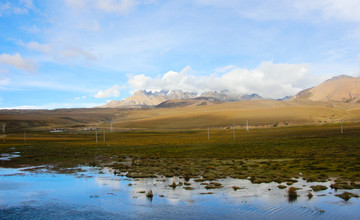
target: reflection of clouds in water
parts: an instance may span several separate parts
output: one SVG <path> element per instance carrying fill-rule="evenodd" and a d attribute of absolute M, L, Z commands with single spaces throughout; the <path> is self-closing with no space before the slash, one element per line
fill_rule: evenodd
<path fill-rule="evenodd" d="M 191 196 L 194 195 L 199 194 L 199 189 L 191 190 L 184 190 L 182 186 L 178 186 L 174 189 L 168 186 L 175 181 L 178 185 L 179 181 L 183 183 L 185 179 L 179 179 L 178 177 L 168 178 L 149 178 L 137 179 L 137 181 L 133 181 L 133 184 L 131 188 L 129 188 L 131 194 L 141 199 L 141 198 L 146 199 L 145 193 L 143 196 L 138 192 L 152 190 L 154 196 L 164 195 L 164 199 L 170 204 L 177 204 L 180 202 L 185 202 L 189 203 L 192 202 Z"/>
<path fill-rule="evenodd" d="M 269 205 L 279 204 L 287 201 L 287 191 L 289 187 L 286 183 L 281 183 L 281 185 L 285 185 L 288 187 L 284 189 L 278 189 L 279 183 L 272 182 L 270 183 L 253 184 L 248 180 L 235 179 L 229 178 L 219 180 L 217 181 L 223 184 L 224 188 L 217 192 L 222 193 L 230 199 L 237 201 L 260 201 Z M 304 180 L 300 178 L 297 182 L 290 186 L 292 186 L 298 188 L 297 192 L 299 196 L 296 201 L 307 201 L 308 199 L 307 195 L 310 189 L 311 190 L 310 186 L 315 185 L 324 185 L 328 187 L 330 186 L 331 182 L 315 182 L 309 183 Z M 245 189 L 240 189 L 235 191 L 231 188 L 232 186 L 245 187 Z M 322 192 L 327 193 L 332 190 L 329 188 L 327 191 Z M 317 195 L 313 192 L 314 196 Z M 218 196 L 223 196 L 221 195 L 215 195 Z"/>
<path fill-rule="evenodd" d="M 223 188 L 219 189 L 206 190 L 204 185 L 199 182 L 194 182 L 194 178 L 189 181 L 194 190 L 187 190 L 183 189 L 184 185 L 178 186 L 174 189 L 170 186 L 174 180 L 177 185 L 180 182 L 184 183 L 186 181 L 183 178 L 175 177 L 168 178 L 164 177 L 160 178 L 141 178 L 130 181 L 125 181 L 123 178 L 119 179 L 113 178 L 109 179 L 96 177 L 96 182 L 101 186 L 106 186 L 114 190 L 119 190 L 122 188 L 129 191 L 131 195 L 141 201 L 146 200 L 146 193 L 138 193 L 141 191 L 147 191 L 152 190 L 155 197 L 159 197 L 160 195 L 164 195 L 164 199 L 170 204 L 174 205 L 182 202 L 189 203 L 193 203 L 194 197 L 203 196 L 199 193 L 213 192 L 212 197 L 221 199 L 225 198 L 230 202 L 240 202 L 240 203 L 260 200 L 269 204 L 276 203 L 280 203 L 286 201 L 286 189 L 280 189 L 276 186 L 280 185 L 274 182 L 270 183 L 252 184 L 249 180 L 228 178 L 216 180 L 216 182 L 220 182 L 223 186 Z M 306 195 L 306 191 L 309 187 L 302 187 L 302 185 L 310 185 L 301 179 L 299 182 L 294 184 L 294 186 L 304 188 L 298 191 L 303 194 L 305 199 Z M 245 189 L 240 189 L 236 191 L 233 190 L 232 186 L 237 186 Z M 113 170 L 109 169 L 106 173 L 113 173 Z M 133 185 L 128 186 L 129 182 Z"/>
<path fill-rule="evenodd" d="M 264 203 L 268 205 L 280 204 L 287 201 L 287 189 L 280 189 L 276 186 L 280 185 L 274 182 L 268 183 L 252 184 L 251 181 L 242 179 L 235 179 L 229 178 L 216 180 L 216 182 L 220 182 L 224 187 L 219 189 L 206 190 L 204 185 L 193 181 L 193 179 L 190 180 L 191 186 L 195 188 L 194 190 L 187 190 L 183 189 L 183 186 L 178 186 L 174 189 L 168 186 L 173 183 L 173 179 L 178 185 L 179 181 L 184 182 L 184 179 L 175 178 L 161 178 L 155 179 L 151 178 L 139 179 L 133 182 L 133 186 L 129 190 L 131 194 L 140 199 L 146 199 L 145 194 L 139 194 L 140 191 L 147 191 L 151 189 L 155 196 L 164 195 L 167 202 L 171 204 L 177 204 L 181 202 L 192 203 L 197 197 L 201 197 L 200 193 L 213 192 L 212 198 L 225 199 L 229 202 L 239 203 L 258 202 Z M 306 201 L 308 191 L 314 183 L 310 184 L 300 178 L 299 181 L 291 186 L 302 188 L 297 191 L 301 197 L 297 198 Z M 241 188 L 236 191 L 233 190 L 232 186 L 237 186 Z M 330 183 L 320 183 L 323 185 L 329 185 Z M 164 182 L 160 180 L 165 180 Z"/>
<path fill-rule="evenodd" d="M 253 184 L 248 180 L 239 179 L 225 178 L 227 179 L 222 179 L 217 182 L 222 183 L 224 187 L 221 191 L 225 194 L 232 199 L 243 201 L 247 201 L 257 199 L 259 199 L 273 203 L 274 201 L 279 202 L 284 200 L 283 195 L 284 195 L 284 191 L 279 190 L 277 187 L 278 184 L 273 182 L 271 183 L 267 183 Z M 237 186 L 245 189 L 240 189 L 236 191 L 232 190 L 232 186 Z"/>
<path fill-rule="evenodd" d="M 121 189 L 121 181 L 120 179 L 110 178 L 99 177 L 95 177 L 95 180 L 97 184 L 101 187 L 105 187 L 104 186 L 111 188 L 112 190 L 116 190 L 116 191 Z"/>
<path fill-rule="evenodd" d="M 171 204 L 177 204 L 181 202 L 191 203 L 195 202 L 193 197 L 204 196 L 200 193 L 214 192 L 213 197 L 226 200 L 240 203 L 255 200 L 261 200 L 268 203 L 281 202 L 285 201 L 286 191 L 278 189 L 277 183 L 269 183 L 253 184 L 248 180 L 234 179 L 230 178 L 215 180 L 223 185 L 223 188 L 209 190 L 205 189 L 205 185 L 201 185 L 201 183 L 196 182 L 192 179 L 189 181 L 194 190 L 186 190 L 182 188 L 185 186 L 178 186 L 174 189 L 168 186 L 174 182 L 177 184 L 180 182 L 184 183 L 184 179 L 179 179 L 178 177 L 171 178 L 157 178 L 159 179 L 151 178 L 139 179 L 133 182 L 133 186 L 129 189 L 134 196 L 145 199 L 145 193 L 143 196 L 138 192 L 152 190 L 155 196 L 164 195 L 166 200 Z M 232 186 L 237 186 L 243 188 L 236 191 L 233 190 Z M 159 180 L 165 180 L 164 182 Z"/>
<path fill-rule="evenodd" d="M 105 167 L 101 169 L 102 172 L 106 174 L 113 174 L 115 170 L 116 171 L 117 170 L 110 167 Z"/>
<path fill-rule="evenodd" d="M 12 159 L 13 158 L 19 157 L 22 155 L 18 155 L 21 153 L 19 152 L 15 152 L 8 154 L 6 153 L 0 154 L 0 162 L 1 160 L 4 161 L 8 161 Z"/>

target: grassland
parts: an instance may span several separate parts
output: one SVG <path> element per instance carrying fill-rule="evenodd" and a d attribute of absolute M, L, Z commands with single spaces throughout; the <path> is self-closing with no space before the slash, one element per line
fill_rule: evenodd
<path fill-rule="evenodd" d="M 54 170 L 65 171 L 70 167 L 75 167 L 79 165 L 108 166 L 115 168 L 120 173 L 125 173 L 130 177 L 149 177 L 157 175 L 172 176 L 182 176 L 186 178 L 195 178 L 199 181 L 212 180 L 229 176 L 235 178 L 248 178 L 254 183 L 269 182 L 273 181 L 290 185 L 295 181 L 292 177 L 302 177 L 310 182 L 317 181 L 326 181 L 330 178 L 336 178 L 335 188 L 360 188 L 360 124 L 346 122 L 344 126 L 344 134 L 340 134 L 340 124 L 301 126 L 264 127 L 251 130 L 247 132 L 243 129 L 236 129 L 234 141 L 232 128 L 228 129 L 211 128 L 209 141 L 207 129 L 165 130 L 142 130 L 118 131 L 106 134 L 106 142 L 103 141 L 103 134 L 99 130 L 98 143 L 95 143 L 95 132 L 70 130 L 66 133 L 53 134 L 46 131 L 28 131 L 26 143 L 23 138 L 23 131 L 9 133 L 5 143 L 0 143 L 0 153 L 20 152 L 21 156 L 8 161 L 0 161 L 0 167 L 14 167 L 44 165 L 52 165 Z"/>
<path fill-rule="evenodd" d="M 191 106 L 175 108 L 156 108 L 143 110 L 129 111 L 125 111 L 118 115 L 115 121 L 115 126 L 120 128 L 137 129 L 201 129 L 209 127 L 221 129 L 227 127 L 233 123 L 239 128 L 243 128 L 247 119 L 251 128 L 282 126 L 315 125 L 338 123 L 342 120 L 349 122 L 360 122 L 360 105 L 353 104 L 339 103 L 289 102 L 270 100 L 258 100 L 256 101 L 246 101 L 215 104 L 211 104 L 204 106 Z"/>
<path fill-rule="evenodd" d="M 164 108 L 130 109 L 73 109 L 43 110 L 0 110 L 0 122 L 7 124 L 7 135 L 6 143 L 0 143 L 0 153 L 20 152 L 21 157 L 15 158 L 9 161 L 0 161 L 0 167 L 14 167 L 44 165 L 51 165 L 52 169 L 62 172 L 68 172 L 68 168 L 80 165 L 107 166 L 115 168 L 117 173 L 125 173 L 130 177 L 149 177 L 157 175 L 172 176 L 182 176 L 188 178 L 195 178 L 199 181 L 212 180 L 229 176 L 235 178 L 247 178 L 256 183 L 276 181 L 290 185 L 295 181 L 292 177 L 302 177 L 309 181 L 325 181 L 331 178 L 337 179 L 332 188 L 360 188 L 360 105 L 344 103 L 284 102 L 272 100 L 260 100 L 229 103 L 208 103 L 207 105 Z M 110 120 L 114 121 L 114 132 L 107 131 L 105 143 L 103 140 L 102 129 L 109 128 Z M 50 133 L 49 130 L 57 127 L 68 127 L 69 131 L 62 133 Z M 96 128 L 100 128 L 97 145 L 94 131 L 83 131 L 84 128 Z M 344 120 L 344 134 L 340 133 L 340 120 Z M 250 132 L 245 131 L 245 120 L 249 120 Z M 232 123 L 235 123 L 235 141 L 233 137 Z M 208 126 L 210 130 L 210 140 L 208 140 Z M 26 129 L 26 144 L 23 136 Z"/>
<path fill-rule="evenodd" d="M 256 100 L 257 101 L 246 101 L 223 103 L 208 103 L 207 105 L 163 108 L 131 109 L 67 109 L 45 110 L 0 110 L 0 123 L 6 123 L 8 131 L 31 130 L 47 130 L 58 127 L 66 127 L 72 129 L 90 127 L 105 127 L 109 128 L 110 121 L 113 120 L 114 129 L 121 130 L 137 130 L 141 129 L 146 130 L 160 129 L 167 130 L 171 129 L 175 130 L 184 129 L 203 129 L 209 127 L 216 129 L 223 129 L 234 123 L 237 128 L 243 128 L 247 119 L 251 128 L 259 128 L 279 126 L 320 125 L 338 123 L 342 120 L 349 122 L 360 122 L 360 104 L 338 103 L 304 102 L 296 101 Z"/>

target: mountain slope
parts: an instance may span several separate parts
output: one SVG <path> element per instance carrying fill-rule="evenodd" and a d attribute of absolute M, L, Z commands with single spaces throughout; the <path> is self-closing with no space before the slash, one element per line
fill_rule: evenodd
<path fill-rule="evenodd" d="M 295 95 L 291 100 L 301 100 L 318 101 L 325 102 L 332 101 L 348 103 L 360 103 L 360 78 L 353 77 L 344 75 L 340 75 L 332 78 L 326 81 L 315 87 L 304 90 Z"/>

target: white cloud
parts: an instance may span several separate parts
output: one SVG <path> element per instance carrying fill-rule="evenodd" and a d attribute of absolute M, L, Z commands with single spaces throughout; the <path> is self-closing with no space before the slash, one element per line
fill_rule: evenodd
<path fill-rule="evenodd" d="M 231 70 L 236 68 L 236 66 L 234 65 L 228 65 L 228 66 L 216 68 L 215 71 L 215 73 L 223 73 Z"/>
<path fill-rule="evenodd" d="M 0 17 L 3 13 L 14 14 L 27 14 L 29 11 L 29 9 L 33 9 L 35 8 L 33 4 L 32 0 L 20 0 L 18 4 L 16 4 L 8 2 L 4 4 L 0 4 Z"/>
<path fill-rule="evenodd" d="M 159 2 L 156 0 L 143 0 L 143 3 L 146 4 L 155 4 Z"/>
<path fill-rule="evenodd" d="M 67 92 L 72 91 L 72 92 L 93 93 L 97 90 L 92 89 L 94 88 L 78 85 L 80 84 L 72 84 L 68 82 L 48 81 L 25 79 L 27 80 L 20 81 L 16 83 L 16 87 L 17 86 L 21 88 L 34 88 L 50 90 L 66 91 Z"/>
<path fill-rule="evenodd" d="M 170 71 L 160 76 L 153 78 L 142 74 L 133 76 L 129 75 L 128 84 L 135 90 L 149 90 L 153 91 L 179 89 L 179 90 L 195 92 L 216 91 L 227 90 L 235 92 L 248 94 L 255 93 L 267 98 L 281 98 L 288 95 L 293 95 L 303 89 L 309 87 L 311 83 L 317 83 L 317 81 L 310 82 L 308 76 L 309 69 L 307 64 L 275 64 L 271 62 L 263 62 L 255 69 L 247 69 L 231 66 L 231 68 L 223 68 L 222 73 L 216 74 L 216 73 L 209 76 L 194 76 L 190 67 L 185 68 L 179 72 Z"/>
<path fill-rule="evenodd" d="M 41 44 L 37 42 L 32 41 L 26 44 L 26 46 L 30 49 L 41 52 L 45 53 L 49 53 L 51 49 L 52 48 L 48 45 L 46 44 Z"/>
<path fill-rule="evenodd" d="M 130 12 L 140 3 L 136 0 L 66 0 L 66 4 L 70 7 L 83 10 L 89 8 L 93 8 L 99 11 L 105 12 L 106 13 L 116 13 L 122 15 L 128 14 Z"/>
<path fill-rule="evenodd" d="M 52 49 L 50 45 L 46 44 L 41 44 L 37 42 L 33 41 L 26 43 L 25 43 L 21 41 L 19 41 L 18 44 L 32 50 L 44 53 L 49 53 L 51 50 Z"/>
<path fill-rule="evenodd" d="M 13 13 L 16 14 L 27 14 L 28 13 L 28 9 L 25 8 L 13 7 Z"/>
<path fill-rule="evenodd" d="M 86 99 L 86 96 L 81 96 L 83 97 L 76 97 L 74 98 L 75 100 Z"/>
<path fill-rule="evenodd" d="M 28 105 L 14 106 L 4 107 L 0 107 L 0 109 L 50 109 L 69 108 L 90 108 L 98 106 L 101 106 L 107 104 L 102 102 L 103 103 L 52 103 L 41 105 Z"/>
<path fill-rule="evenodd" d="M 10 81 L 10 79 L 6 77 L 0 76 L 0 86 L 8 84 Z"/>
<path fill-rule="evenodd" d="M 121 86 L 115 85 L 111 87 L 110 88 L 103 91 L 104 90 L 100 90 L 97 94 L 94 95 L 95 98 L 101 98 L 116 97 L 120 96 L 120 91 L 118 90 L 122 89 L 119 87 Z"/>
<path fill-rule="evenodd" d="M 33 3 L 32 0 L 20 0 L 20 4 L 21 2 L 23 6 L 24 4 L 24 8 L 25 7 L 29 9 L 34 9 L 35 8 Z"/>
<path fill-rule="evenodd" d="M 35 63 L 32 61 L 21 57 L 19 53 L 13 54 L 15 55 L 11 55 L 4 53 L 0 55 L 0 63 L 13 66 L 19 69 L 22 69 L 29 72 L 33 72 L 37 71 L 37 67 Z"/>
<path fill-rule="evenodd" d="M 127 14 L 137 6 L 138 2 L 137 0 L 101 0 L 97 1 L 97 8 L 108 13 L 112 13 Z"/>
<path fill-rule="evenodd" d="M 1 15 L 7 11 L 9 11 L 11 7 L 9 2 L 8 2 L 4 4 L 0 4 L 0 16 L 3 16 Z"/>
<path fill-rule="evenodd" d="M 33 26 L 24 26 L 20 27 L 21 29 L 27 31 L 27 32 L 35 34 L 36 33 L 40 33 L 41 31 L 41 29 L 35 25 L 31 25 Z"/>
<path fill-rule="evenodd" d="M 77 8 L 83 8 L 87 5 L 85 0 L 66 0 L 66 4 L 70 7 Z"/>
<path fill-rule="evenodd" d="M 312 19 L 315 17 L 320 17 L 323 19 L 333 19 L 360 22 L 360 1 L 356 0 L 286 0 L 280 1 L 276 0 L 260 1 L 253 3 L 253 1 L 246 1 L 230 0 L 226 1 L 210 0 L 195 0 L 197 4 L 222 8 L 228 8 L 237 12 L 242 16 L 257 19 Z"/>
<path fill-rule="evenodd" d="M 360 1 L 356 0 L 340 0 L 342 1 L 336 0 L 302 0 L 300 1 L 294 1 L 293 3 L 295 7 L 299 10 L 303 12 L 319 11 L 325 19 L 335 19 L 351 21 L 355 21 L 360 22 Z"/>
<path fill-rule="evenodd" d="M 0 74 L 6 73 L 10 72 L 6 69 L 0 68 Z"/>
<path fill-rule="evenodd" d="M 26 43 L 20 40 L 16 43 L 31 50 L 32 50 L 40 52 L 51 55 L 53 56 L 55 60 L 72 60 L 73 62 L 74 58 L 77 58 L 84 59 L 87 61 L 93 61 L 98 60 L 98 57 L 91 52 L 75 46 L 67 46 L 63 48 L 59 48 L 53 44 L 43 44 L 33 41 Z"/>
<path fill-rule="evenodd" d="M 91 61 L 98 60 L 98 57 L 92 53 L 88 51 L 83 50 L 82 48 L 76 47 L 69 47 L 67 48 L 62 50 L 61 53 L 62 56 L 60 57 L 63 59 L 65 59 L 77 57 L 81 57 L 87 60 L 87 61 Z"/>

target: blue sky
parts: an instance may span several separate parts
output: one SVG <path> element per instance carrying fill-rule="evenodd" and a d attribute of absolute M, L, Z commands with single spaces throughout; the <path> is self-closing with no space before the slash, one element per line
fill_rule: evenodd
<path fill-rule="evenodd" d="M 91 107 L 107 103 L 110 100 L 120 100 L 141 89 L 154 91 L 164 89 L 179 89 L 198 92 L 228 89 L 240 93 L 256 93 L 267 98 L 281 98 L 317 84 L 330 77 L 341 74 L 360 76 L 360 2 L 356 0 L 229 0 L 225 1 L 211 0 L 184 0 L 174 1 L 150 0 L 0 0 L 0 108 L 48 108 Z"/>

